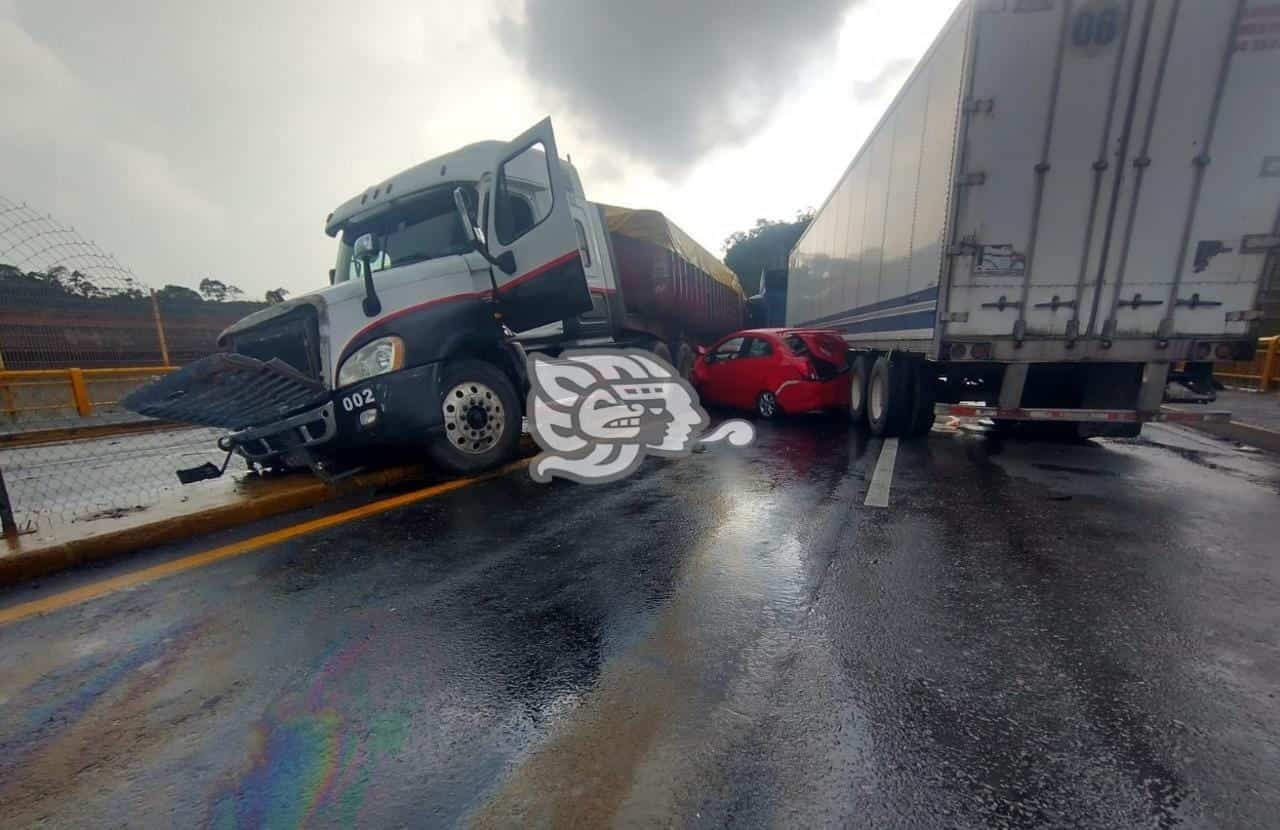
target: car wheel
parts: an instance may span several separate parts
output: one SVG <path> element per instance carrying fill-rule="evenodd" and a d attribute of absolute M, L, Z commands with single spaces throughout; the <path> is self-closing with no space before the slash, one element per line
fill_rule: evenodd
<path fill-rule="evenodd" d="M 850 421 L 861 426 L 867 422 L 867 405 L 868 377 L 871 365 L 871 356 L 866 354 L 858 354 L 852 358 L 850 370 L 850 388 L 848 414 Z"/>
<path fill-rule="evenodd" d="M 478 360 L 464 360 L 448 364 L 442 373 L 440 387 L 443 393 L 440 404 L 443 421 L 442 430 L 432 438 L 427 449 L 438 465 L 454 473 L 471 474 L 498 466 L 513 457 L 519 439 L 522 414 L 514 386 L 508 377 L 492 364 Z"/>
<path fill-rule="evenodd" d="M 763 419 L 772 419 L 780 415 L 782 411 L 775 394 L 769 391 L 764 391 L 757 396 L 756 403 L 756 413 Z"/>
<path fill-rule="evenodd" d="M 902 435 L 907 425 L 910 397 L 905 361 L 901 359 L 894 360 L 888 355 L 882 355 L 875 360 L 868 380 L 867 413 L 870 430 L 876 436 L 889 437 Z"/>

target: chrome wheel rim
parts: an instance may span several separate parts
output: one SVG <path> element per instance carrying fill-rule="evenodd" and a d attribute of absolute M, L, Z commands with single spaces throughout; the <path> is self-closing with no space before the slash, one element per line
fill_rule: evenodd
<path fill-rule="evenodd" d="M 442 404 L 445 433 L 451 445 L 464 453 L 475 455 L 483 454 L 494 447 L 503 433 L 506 422 L 506 413 L 499 396 L 492 388 L 480 382 L 468 381 L 456 385 L 448 391 Z"/>
<path fill-rule="evenodd" d="M 854 372 L 851 378 L 850 403 L 850 410 L 856 413 L 860 411 L 864 404 L 864 385 L 860 373 Z"/>
<path fill-rule="evenodd" d="M 776 412 L 776 401 L 772 393 L 764 393 L 759 397 L 758 408 L 761 415 L 767 418 L 772 417 Z"/>

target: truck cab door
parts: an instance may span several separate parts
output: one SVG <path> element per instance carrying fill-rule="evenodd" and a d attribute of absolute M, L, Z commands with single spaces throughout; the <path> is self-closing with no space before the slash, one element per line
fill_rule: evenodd
<path fill-rule="evenodd" d="M 508 266 L 493 268 L 498 308 L 506 325 L 517 332 L 575 316 L 591 308 L 591 300 L 569 202 L 570 183 L 558 157 L 551 123 L 548 117 L 508 144 L 498 156 L 490 175 L 491 187 L 485 229 L 490 256 Z"/>

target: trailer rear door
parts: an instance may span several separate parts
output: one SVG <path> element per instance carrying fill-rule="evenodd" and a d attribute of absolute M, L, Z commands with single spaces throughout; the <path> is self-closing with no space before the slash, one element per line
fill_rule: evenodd
<path fill-rule="evenodd" d="M 1147 49 L 1134 106 L 1137 115 L 1115 228 L 1116 242 L 1094 328 L 1107 336 L 1246 335 L 1247 322 L 1227 319 L 1227 314 L 1253 308 L 1265 252 L 1244 250 L 1246 235 L 1275 233 L 1280 205 L 1280 109 L 1273 101 L 1280 70 L 1280 2 L 1155 2 Z"/>
<path fill-rule="evenodd" d="M 1092 303 L 1098 261 L 1117 167 L 1112 156 L 1123 127 L 1121 103 L 1135 50 L 1127 2 L 1056 2 L 983 4 L 976 15 L 972 81 L 966 105 L 966 144 L 956 192 L 958 208 L 952 253 L 964 253 L 955 262 L 949 308 L 967 310 L 969 320 L 948 325 L 951 335 L 1074 336 L 1085 330 Z"/>
<path fill-rule="evenodd" d="M 1084 337 L 1171 337 L 1176 335 L 1245 334 L 1245 323 L 1226 321 L 1226 313 L 1252 308 L 1264 255 L 1241 250 L 1244 235 L 1273 233 L 1280 203 L 1280 110 L 1269 103 L 1267 90 L 1280 73 L 1280 3 L 1176 0 L 1007 0 L 978 5 L 965 116 L 965 141 L 958 172 L 948 311 L 968 313 L 946 325 L 950 336 Z"/>

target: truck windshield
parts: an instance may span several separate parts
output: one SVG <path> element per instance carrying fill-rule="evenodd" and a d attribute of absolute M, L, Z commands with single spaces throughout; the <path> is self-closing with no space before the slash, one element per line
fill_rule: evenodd
<path fill-rule="evenodd" d="M 440 257 L 467 253 L 471 249 L 455 209 L 452 194 L 456 184 L 450 184 L 428 190 L 413 200 L 363 222 L 347 225 L 342 234 L 335 271 L 335 281 L 340 282 L 363 278 L 362 263 L 352 258 L 352 243 L 367 232 L 374 235 L 382 252 L 368 264 L 372 273 Z M 463 184 L 463 188 L 468 194 L 468 204 L 474 206 L 476 202 L 474 186 Z M 472 207 L 472 222 L 476 221 Z"/>

